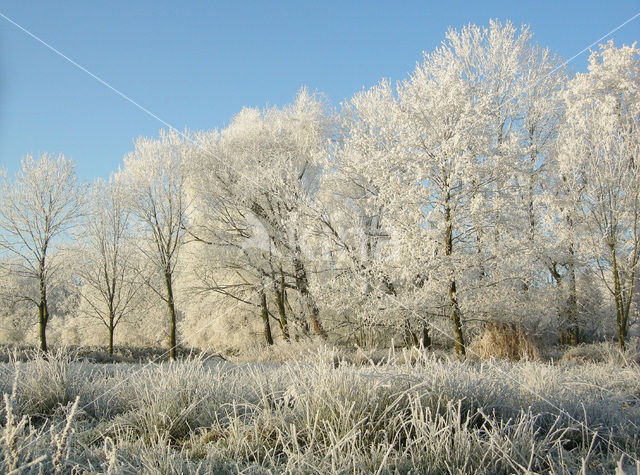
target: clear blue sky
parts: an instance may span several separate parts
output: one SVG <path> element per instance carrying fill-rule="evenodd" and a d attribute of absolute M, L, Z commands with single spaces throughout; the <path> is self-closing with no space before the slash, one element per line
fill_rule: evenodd
<path fill-rule="evenodd" d="M 291 101 L 302 84 L 325 93 L 334 104 L 384 78 L 403 79 L 421 57 L 421 51 L 432 51 L 442 40 L 448 27 L 458 28 L 470 23 L 486 25 L 490 18 L 530 24 L 537 40 L 567 59 L 627 19 L 640 12 L 640 1 L 533 1 L 529 2 L 325 1 L 229 1 L 225 2 L 105 1 L 50 1 L 2 0 L 0 11 L 178 129 L 209 129 L 223 126 L 244 106 L 280 105 Z M 0 17 L 0 165 L 15 171 L 23 154 L 41 152 L 63 153 L 75 160 L 81 178 L 106 177 L 116 169 L 138 135 L 153 136 L 164 126 Z M 640 17 L 612 35 L 618 45 L 631 43 L 640 38 Z M 576 71 L 585 71 L 588 52 L 570 63 Z"/>

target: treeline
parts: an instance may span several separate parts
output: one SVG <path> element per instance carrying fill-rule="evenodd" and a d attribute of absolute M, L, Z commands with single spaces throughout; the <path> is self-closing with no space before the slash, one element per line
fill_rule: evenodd
<path fill-rule="evenodd" d="M 407 344 L 428 345 L 435 336 L 453 341 L 457 354 L 464 355 L 470 333 L 488 322 L 515 324 L 564 342 L 576 343 L 587 335 L 614 336 L 622 348 L 637 317 L 635 280 L 640 248 L 640 174 L 638 170 L 640 103 L 640 49 L 604 44 L 590 56 L 588 73 L 568 76 L 561 59 L 536 44 L 529 29 L 493 22 L 486 28 L 472 26 L 450 31 L 439 48 L 423 57 L 408 78 L 395 84 L 383 81 L 333 109 L 321 95 L 301 90 L 292 104 L 279 108 L 244 108 L 225 129 L 205 132 L 164 132 L 156 139 L 140 138 L 118 172 L 89 186 L 76 181 L 72 162 L 62 157 L 26 157 L 14 178 L 2 175 L 0 196 L 1 328 L 5 341 L 37 340 L 47 350 L 47 327 L 58 320 L 57 339 L 75 344 L 97 339 L 113 349 L 114 339 L 130 344 L 167 339 L 172 357 L 178 344 L 208 347 L 254 345 L 257 336 L 267 343 L 311 336 L 362 345 L 385 345 L 401 337 Z"/>

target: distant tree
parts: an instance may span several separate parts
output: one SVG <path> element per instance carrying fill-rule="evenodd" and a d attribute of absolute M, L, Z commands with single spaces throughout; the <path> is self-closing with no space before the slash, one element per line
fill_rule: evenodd
<path fill-rule="evenodd" d="M 29 279 L 38 290 L 37 297 L 31 299 L 38 307 L 38 319 L 40 347 L 42 351 L 47 352 L 46 330 L 49 319 L 48 290 L 58 276 L 59 264 L 53 257 L 53 252 L 58 244 L 65 238 L 83 214 L 86 187 L 77 183 L 73 163 L 62 156 L 55 158 L 43 153 L 36 161 L 30 154 L 22 160 L 22 168 L 12 180 L 3 173 L 0 179 L 0 249 L 8 258 L 6 262 L 12 272 Z"/>
<path fill-rule="evenodd" d="M 138 221 L 140 234 L 139 241 L 141 251 L 155 271 L 148 283 L 167 305 L 169 320 L 169 355 L 171 359 L 175 358 L 177 344 L 177 312 L 174 291 L 177 265 L 185 231 L 187 218 L 186 179 L 185 154 L 188 149 L 176 132 L 162 132 L 158 140 L 139 138 L 133 151 L 124 158 L 124 167 L 117 177 L 125 182 L 129 206 Z M 163 284 L 159 288 L 154 277 L 159 277 Z"/>
<path fill-rule="evenodd" d="M 32 316 L 33 310 L 33 304 L 37 299 L 37 290 L 30 279 L 12 271 L 13 265 L 7 262 L 0 262 L 0 280 L 2 284 L 0 288 L 0 341 L 7 343 L 24 344 L 33 328 Z"/>

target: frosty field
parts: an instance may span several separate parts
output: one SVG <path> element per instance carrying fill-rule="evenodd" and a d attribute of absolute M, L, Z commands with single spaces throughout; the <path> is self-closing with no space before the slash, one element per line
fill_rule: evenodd
<path fill-rule="evenodd" d="M 102 364 L 78 361 L 61 353 L 24 362 L 13 360 L 0 364 L 0 389 L 4 394 L 1 420 L 0 471 L 8 473 L 453 473 L 610 473 L 619 470 L 635 474 L 640 453 L 640 370 L 637 365 L 606 362 L 581 364 L 461 362 L 447 356 L 409 352 L 390 353 L 377 364 L 365 357 L 345 359 L 343 355 L 322 347 L 296 361 L 277 363 L 247 363 L 198 358 L 151 364 Z"/>

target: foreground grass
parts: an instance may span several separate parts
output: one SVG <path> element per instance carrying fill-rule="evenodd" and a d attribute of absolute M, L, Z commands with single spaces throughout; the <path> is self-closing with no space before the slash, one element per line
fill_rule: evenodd
<path fill-rule="evenodd" d="M 636 365 L 588 364 L 569 367 L 540 363 L 464 363 L 428 355 L 387 358 L 388 363 L 353 365 L 340 361 L 330 350 L 322 350 L 295 362 L 236 364 L 202 357 L 161 364 L 98 364 L 75 361 L 62 354 L 26 362 L 12 361 L 0 365 L 0 389 L 5 395 L 0 417 L 0 473 L 72 472 L 131 473 L 507 473 L 608 473 L 617 470 L 636 474 L 636 458 L 640 458 L 640 370 Z"/>

